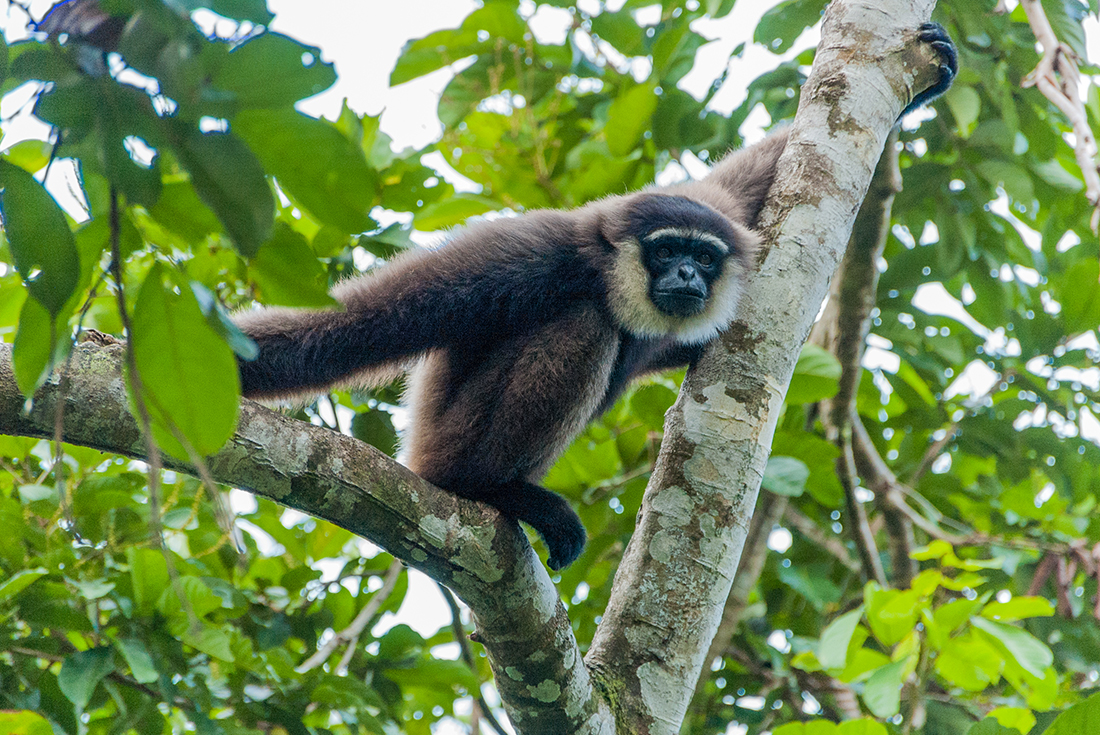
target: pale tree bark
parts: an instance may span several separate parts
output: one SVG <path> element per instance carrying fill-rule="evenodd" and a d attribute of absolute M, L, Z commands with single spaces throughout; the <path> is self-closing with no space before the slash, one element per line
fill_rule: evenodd
<path fill-rule="evenodd" d="M 666 421 L 666 436 L 633 536 L 617 574 L 610 602 L 586 659 L 582 659 L 558 593 L 521 532 L 488 507 L 444 493 L 359 441 L 279 415 L 245 400 L 236 436 L 208 462 L 212 477 L 332 522 L 379 544 L 399 558 L 447 585 L 470 606 L 507 713 L 521 733 L 675 733 L 679 728 L 730 589 L 788 381 L 801 346 L 824 297 L 889 130 L 906 101 L 933 81 L 932 51 L 915 44 L 916 28 L 928 16 L 935 0 L 835 0 L 826 13 L 819 50 L 762 225 L 769 246 L 751 283 L 740 318 L 690 374 Z M 65 391 L 64 435 L 67 441 L 141 459 L 145 448 L 127 408 L 119 348 L 77 347 Z M 38 392 L 29 411 L 12 378 L 10 347 L 0 345 L 0 433 L 52 437 L 59 390 L 56 378 Z"/>

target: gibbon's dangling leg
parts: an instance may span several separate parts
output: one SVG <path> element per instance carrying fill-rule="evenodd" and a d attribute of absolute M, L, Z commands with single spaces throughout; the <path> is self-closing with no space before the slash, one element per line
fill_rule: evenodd
<path fill-rule="evenodd" d="M 460 496 L 487 502 L 514 519 L 527 523 L 542 536 L 550 551 L 549 565 L 556 570 L 571 563 L 583 548 L 586 533 L 566 500 L 535 484 L 576 434 L 582 430 L 607 390 L 609 373 L 618 347 L 617 329 L 605 313 L 591 305 L 579 304 L 545 326 L 500 342 L 491 352 L 447 348 L 431 354 L 411 375 L 408 398 L 413 418 L 405 440 L 409 467 L 429 481 Z"/>
<path fill-rule="evenodd" d="M 242 390 L 247 397 L 277 398 L 317 392 L 333 385 L 374 385 L 417 363 L 408 390 L 413 421 L 405 439 L 410 468 L 451 493 L 489 503 L 508 516 L 531 526 L 546 540 L 554 570 L 572 563 L 584 547 L 584 528 L 566 501 L 536 484 L 587 422 L 611 405 L 634 376 L 691 362 L 734 318 L 746 274 L 752 268 L 760 237 L 753 231 L 788 138 L 783 129 L 755 145 L 725 157 L 703 180 L 602 199 L 568 212 L 540 211 L 470 226 L 441 249 L 406 253 L 380 269 L 340 284 L 333 292 L 345 311 L 259 310 L 236 315 L 236 322 L 260 347 L 256 360 L 239 362 Z M 916 96 L 906 112 L 946 91 L 957 71 L 957 52 L 941 26 L 926 23 L 918 34 L 941 55 L 940 81 Z"/>

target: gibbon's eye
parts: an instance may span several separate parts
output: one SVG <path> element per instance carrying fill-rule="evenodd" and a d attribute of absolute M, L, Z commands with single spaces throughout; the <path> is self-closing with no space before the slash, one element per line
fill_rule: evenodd
<path fill-rule="evenodd" d="M 656 251 L 656 255 L 660 260 L 665 260 L 671 257 L 671 250 L 667 247 L 661 247 Z"/>
<path fill-rule="evenodd" d="M 713 260 L 711 255 L 708 253 L 702 253 L 697 255 L 695 259 L 698 263 L 704 266 L 708 266 L 712 264 Z"/>

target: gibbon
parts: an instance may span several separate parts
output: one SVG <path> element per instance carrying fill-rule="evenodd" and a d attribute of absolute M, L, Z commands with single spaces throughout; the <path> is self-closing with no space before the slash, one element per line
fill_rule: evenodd
<path fill-rule="evenodd" d="M 441 249 L 408 252 L 381 268 L 338 285 L 332 292 L 344 311 L 310 311 L 270 308 L 237 314 L 236 323 L 260 347 L 256 360 L 238 362 L 243 394 L 255 398 L 286 398 L 338 385 L 376 386 L 411 368 L 407 395 L 412 421 L 404 440 L 410 470 L 456 495 L 487 503 L 538 531 L 549 549 L 549 566 L 556 571 L 572 563 L 583 550 L 586 530 L 566 500 L 536 484 L 587 423 L 610 407 L 635 376 L 688 364 L 730 323 L 761 238 L 753 231 L 788 138 L 783 130 L 755 145 L 727 156 L 702 180 L 601 199 L 570 211 L 538 211 L 468 226 Z M 916 97 L 906 112 L 947 90 L 958 66 L 954 48 L 941 26 L 927 23 L 918 36 L 938 49 L 943 60 L 940 83 Z"/>

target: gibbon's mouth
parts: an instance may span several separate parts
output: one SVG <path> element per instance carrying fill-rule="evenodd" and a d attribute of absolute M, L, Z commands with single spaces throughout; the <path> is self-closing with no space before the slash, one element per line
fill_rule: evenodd
<path fill-rule="evenodd" d="M 706 300 L 694 290 L 688 291 L 679 291 L 667 290 L 665 291 L 654 291 L 652 300 L 659 310 L 671 316 L 682 317 L 691 317 L 701 312 L 705 308 Z"/>

